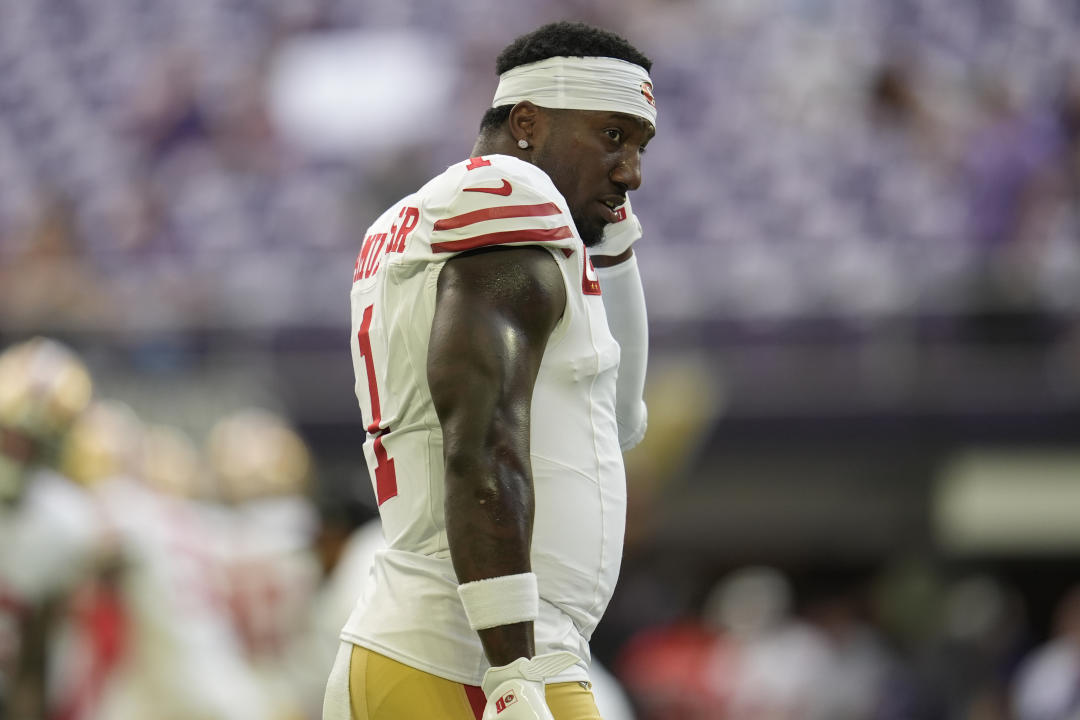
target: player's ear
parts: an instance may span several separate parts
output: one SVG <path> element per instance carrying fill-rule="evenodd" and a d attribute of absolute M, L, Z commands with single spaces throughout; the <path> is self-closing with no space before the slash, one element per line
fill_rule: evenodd
<path fill-rule="evenodd" d="M 543 133 L 545 117 L 538 106 L 529 101 L 521 101 L 512 108 L 508 120 L 509 131 L 515 144 L 522 139 L 526 140 L 530 146 L 535 145 L 539 136 Z"/>

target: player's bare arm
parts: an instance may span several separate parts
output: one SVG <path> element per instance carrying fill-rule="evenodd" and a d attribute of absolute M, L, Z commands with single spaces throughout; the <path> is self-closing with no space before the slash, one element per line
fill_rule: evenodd
<path fill-rule="evenodd" d="M 629 260 L 634 254 L 632 248 L 614 256 L 604 255 L 591 255 L 590 258 L 595 268 L 602 268 L 611 267 L 620 264 Z"/>
<path fill-rule="evenodd" d="M 530 413 L 532 392 L 546 344 L 566 305 L 565 290 L 559 268 L 548 251 L 534 247 L 494 249 L 463 254 L 447 262 L 440 274 L 435 315 L 430 337 L 427 373 L 431 394 L 444 434 L 446 528 L 454 568 L 460 583 L 529 572 L 533 514 L 533 491 L 530 458 Z M 486 654 L 493 667 L 534 655 L 532 622 L 503 625 L 478 631 Z"/>

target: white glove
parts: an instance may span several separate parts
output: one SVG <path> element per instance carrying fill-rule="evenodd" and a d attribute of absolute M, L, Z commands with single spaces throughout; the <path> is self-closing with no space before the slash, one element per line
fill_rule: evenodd
<path fill-rule="evenodd" d="M 569 652 L 557 652 L 536 656 L 531 659 L 520 658 L 507 665 L 490 668 L 485 674 L 481 685 L 487 699 L 482 720 L 555 720 L 546 702 L 544 680 L 557 674 L 577 663 L 579 658 Z"/>
<path fill-rule="evenodd" d="M 633 212 L 628 197 L 626 202 L 615 211 L 623 218 L 617 222 L 606 225 L 604 228 L 601 242 L 589 249 L 590 255 L 616 256 L 622 254 L 641 238 L 643 231 L 641 223 Z"/>

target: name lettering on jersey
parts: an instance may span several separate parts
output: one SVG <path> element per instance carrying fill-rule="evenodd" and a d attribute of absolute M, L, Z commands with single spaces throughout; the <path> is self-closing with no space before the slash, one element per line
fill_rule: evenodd
<path fill-rule="evenodd" d="M 365 238 L 361 251 L 357 258 L 354 270 L 353 282 L 368 278 L 375 274 L 379 267 L 381 258 L 386 253 L 400 253 L 404 252 L 406 240 L 418 223 L 419 217 L 419 211 L 417 207 L 404 206 L 398 216 L 400 224 L 394 224 L 388 233 L 373 233 Z"/>
<path fill-rule="evenodd" d="M 371 277 L 378 268 L 378 257 L 385 244 L 387 233 L 376 233 L 366 237 L 360 254 L 355 265 L 353 282 Z"/>
<path fill-rule="evenodd" d="M 393 226 L 391 234 L 394 238 L 387 252 L 404 253 L 405 243 L 408 236 L 418 224 L 419 214 L 418 208 L 406 206 L 402 208 L 399 214 L 399 218 L 402 222 L 400 226 Z"/>

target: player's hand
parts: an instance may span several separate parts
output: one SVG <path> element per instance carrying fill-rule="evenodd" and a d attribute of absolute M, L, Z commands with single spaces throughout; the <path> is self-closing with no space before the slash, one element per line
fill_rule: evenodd
<path fill-rule="evenodd" d="M 629 198 L 627 198 L 626 202 L 615 211 L 623 218 L 617 222 L 606 225 L 604 228 L 601 242 L 589 249 L 590 256 L 618 256 L 630 249 L 641 237 L 643 232 L 641 223 L 633 212 Z"/>
<path fill-rule="evenodd" d="M 579 659 L 570 652 L 558 652 L 536 656 L 532 659 L 520 658 L 507 665 L 491 668 L 485 674 L 482 684 L 487 700 L 482 720 L 554 720 L 545 698 L 544 679 L 558 674 L 576 663 Z"/>

